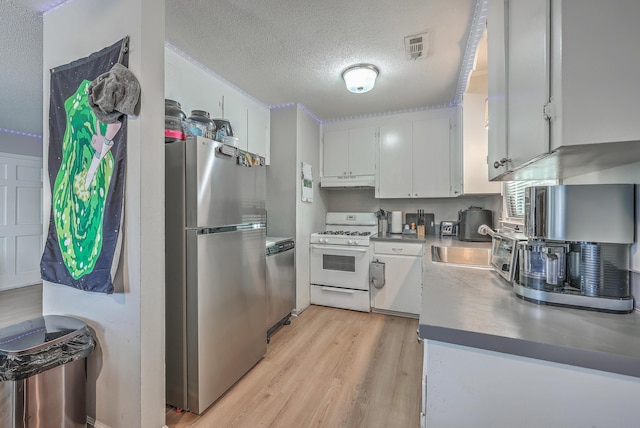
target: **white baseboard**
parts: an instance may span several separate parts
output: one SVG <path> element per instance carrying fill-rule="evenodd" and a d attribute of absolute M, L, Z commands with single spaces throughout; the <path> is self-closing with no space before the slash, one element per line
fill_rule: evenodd
<path fill-rule="evenodd" d="M 111 428 L 111 427 L 96 420 L 88 416 L 87 417 L 87 426 L 91 428 Z M 164 425 L 160 428 L 170 428 L 166 425 Z"/>

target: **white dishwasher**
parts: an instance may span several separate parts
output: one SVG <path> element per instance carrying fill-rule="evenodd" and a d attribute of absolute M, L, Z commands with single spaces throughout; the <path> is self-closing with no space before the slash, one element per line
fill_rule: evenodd
<path fill-rule="evenodd" d="M 293 238 L 286 238 L 266 237 L 266 321 L 267 343 L 270 342 L 271 334 L 277 330 L 280 326 L 290 324 L 290 317 L 295 305 L 295 265 L 294 252 L 295 244 Z"/>
<path fill-rule="evenodd" d="M 421 310 L 421 299 L 424 253 L 424 244 L 420 242 L 403 242 L 399 241 L 372 241 L 373 245 L 372 260 L 385 264 L 385 282 L 381 288 L 371 287 L 372 312 L 392 313 L 417 318 Z"/>

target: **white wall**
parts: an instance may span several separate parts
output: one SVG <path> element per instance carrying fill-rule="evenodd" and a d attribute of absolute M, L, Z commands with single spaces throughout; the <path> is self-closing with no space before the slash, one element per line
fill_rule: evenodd
<path fill-rule="evenodd" d="M 234 131 L 234 136 L 238 138 L 239 148 L 266 155 L 269 164 L 269 140 L 268 135 L 253 135 L 254 132 L 268 132 L 270 111 L 266 106 L 212 72 L 204 68 L 192 59 L 187 59 L 172 47 L 165 47 L 165 97 L 180 102 L 183 112 L 189 117 L 192 110 L 204 110 L 210 113 L 212 118 L 225 118 L 229 120 Z M 262 142 L 266 139 L 266 147 L 262 147 Z M 224 115 L 222 109 L 224 97 Z"/>
<path fill-rule="evenodd" d="M 296 147 L 297 112 L 295 108 L 287 108 L 271 111 L 271 163 L 267 168 L 266 176 L 267 182 L 266 198 L 267 220 L 267 236 L 278 237 L 296 237 L 296 216 L 297 182 L 299 178 L 299 168 L 296 157 L 297 152 Z"/>
<path fill-rule="evenodd" d="M 43 313 L 69 315 L 85 320 L 96 332 L 99 346 L 88 360 L 87 412 L 100 426 L 121 427 L 161 427 L 165 422 L 164 346 L 164 185 L 163 114 L 164 108 L 164 2 L 155 0 L 69 1 L 44 15 L 44 159 L 48 152 L 49 69 L 86 56 L 112 44 L 127 35 L 131 37 L 129 67 L 139 80 L 142 90 L 138 116 L 130 116 L 128 122 L 127 161 L 123 249 L 119 271 L 115 279 L 116 288 L 124 291 L 111 295 L 85 292 L 46 282 L 43 286 Z M 44 186 L 44 215 L 49 218 L 51 198 L 49 183 Z"/>
<path fill-rule="evenodd" d="M 42 157 L 42 138 L 31 136 L 27 136 L 0 131 L 0 152 L 29 156 Z"/>
<path fill-rule="evenodd" d="M 496 226 L 502 210 L 502 200 L 500 195 L 474 196 L 462 196 L 455 198 L 395 199 L 375 199 L 374 189 L 338 189 L 327 191 L 327 211 L 353 211 L 372 212 L 382 209 L 386 211 L 397 210 L 413 213 L 418 209 L 424 209 L 426 213 L 433 213 L 437 225 L 440 221 L 447 220 L 457 221 L 458 217 L 458 211 L 474 206 L 493 210 L 494 226 Z"/>
<path fill-rule="evenodd" d="M 299 107 L 295 107 L 297 118 L 297 129 L 296 133 L 297 145 L 297 170 L 300 174 L 301 162 L 311 164 L 313 173 L 313 203 L 301 202 L 302 183 L 299 174 L 296 180 L 296 274 L 297 278 L 296 309 L 298 313 L 307 308 L 310 304 L 309 253 L 309 244 L 310 234 L 324 229 L 326 209 L 325 194 L 319 187 L 320 150 L 319 146 L 320 136 L 320 127 L 318 123 Z"/>
<path fill-rule="evenodd" d="M 468 195 L 476 193 L 501 193 L 501 182 L 488 182 L 488 168 L 486 160 L 488 156 L 488 131 L 485 127 L 485 104 L 486 94 L 469 93 L 465 93 L 463 97 L 463 132 L 462 136 L 463 140 L 463 185 L 464 193 Z"/>

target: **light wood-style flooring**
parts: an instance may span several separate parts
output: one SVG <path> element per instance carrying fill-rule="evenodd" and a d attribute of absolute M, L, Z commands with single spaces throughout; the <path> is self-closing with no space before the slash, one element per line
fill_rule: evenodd
<path fill-rule="evenodd" d="M 421 398 L 422 346 L 417 342 L 416 331 L 419 322 L 414 319 L 316 306 L 311 306 L 298 317 L 293 317 L 291 325 L 282 327 L 273 334 L 265 357 L 210 408 L 200 416 L 189 413 L 178 413 L 172 408 L 167 408 L 167 426 L 172 427 L 237 427 L 241 428 L 266 427 L 368 427 L 418 428 Z"/>

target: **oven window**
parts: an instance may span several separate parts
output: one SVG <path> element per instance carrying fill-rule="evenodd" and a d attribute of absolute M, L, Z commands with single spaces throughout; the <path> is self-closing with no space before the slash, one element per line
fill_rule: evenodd
<path fill-rule="evenodd" d="M 355 272 L 355 263 L 356 261 L 354 256 L 333 255 L 325 254 L 323 256 L 323 270 L 327 270 L 349 272 Z"/>

